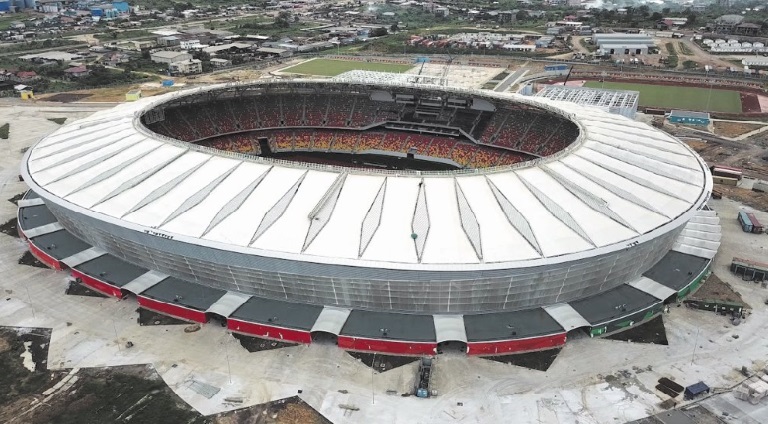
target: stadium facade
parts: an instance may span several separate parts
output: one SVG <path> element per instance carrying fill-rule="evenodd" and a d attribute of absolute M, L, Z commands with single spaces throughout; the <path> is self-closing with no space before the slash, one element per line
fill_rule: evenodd
<path fill-rule="evenodd" d="M 454 342 L 471 354 L 495 354 L 543 349 L 564 344 L 568 330 L 585 329 L 594 335 L 618 330 L 656 315 L 664 302 L 674 300 L 702 280 L 719 243 L 718 218 L 704 208 L 713 184 L 706 164 L 679 140 L 646 125 L 608 113 L 571 104 L 512 95 L 404 84 L 310 81 L 210 86 L 125 104 L 62 127 L 26 152 L 21 171 L 31 190 L 19 206 L 20 229 L 34 255 L 56 269 L 70 268 L 72 275 L 96 290 L 118 297 L 136 295 L 141 306 L 193 321 L 220 320 L 235 332 L 307 344 L 320 335 L 330 336 L 345 349 L 425 355 Z M 438 171 L 341 166 L 260 157 L 270 151 L 307 152 L 441 162 L 461 169 Z M 205 146 L 241 146 L 237 153 Z M 406 133 L 395 149 L 386 141 Z M 318 135 L 325 131 L 334 132 L 328 142 Z"/>

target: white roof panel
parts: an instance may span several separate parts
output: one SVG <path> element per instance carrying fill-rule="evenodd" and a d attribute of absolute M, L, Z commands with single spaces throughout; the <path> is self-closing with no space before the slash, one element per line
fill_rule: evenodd
<path fill-rule="evenodd" d="M 462 177 L 457 179 L 480 224 L 483 258 L 485 262 L 493 262 L 505 260 L 520 260 L 540 257 L 539 253 L 526 240 L 510 223 L 499 205 L 484 176 L 475 176 L 473 177 Z"/>
<path fill-rule="evenodd" d="M 506 198 L 511 200 L 521 214 L 525 217 L 532 228 L 536 238 L 541 247 L 543 253 L 547 256 L 560 255 L 590 248 L 590 244 L 550 213 L 514 174 L 510 173 L 494 174 L 489 176 Z"/>
<path fill-rule="evenodd" d="M 157 190 L 161 190 L 164 185 L 177 178 L 182 177 L 186 172 L 190 172 L 211 158 L 204 154 L 196 152 L 187 152 L 153 174 L 148 175 L 146 179 L 140 182 L 135 186 L 127 189 L 118 194 L 114 197 L 102 203 L 95 206 L 93 210 L 113 216 L 121 218 L 150 196 Z"/>
<path fill-rule="evenodd" d="M 271 250 L 296 253 L 301 252 L 305 241 L 310 222 L 309 215 L 334 182 L 338 175 L 328 172 L 309 171 L 284 213 L 250 246 L 258 248 L 267 248 Z"/>
<path fill-rule="evenodd" d="M 447 178 L 425 179 L 426 198 L 429 215 L 429 229 L 422 259 L 422 263 L 464 263 L 477 261 L 477 256 L 462 227 L 456 197 L 455 184 L 453 179 Z"/>
<path fill-rule="evenodd" d="M 205 195 L 199 192 L 205 188 L 216 190 L 207 185 L 214 184 L 209 180 L 222 177 L 236 166 L 239 162 L 231 159 L 214 157 L 206 162 L 198 169 L 181 181 L 156 201 L 152 202 L 141 208 L 124 216 L 126 220 L 155 227 L 159 227 L 174 211 L 183 206 L 188 199 L 197 194 Z"/>
<path fill-rule="evenodd" d="M 347 258 L 358 258 L 362 222 L 381 186 L 384 180 L 384 176 L 350 175 L 345 178 L 344 184 L 332 213 L 330 219 L 305 252 L 311 255 L 329 255 Z"/>
<path fill-rule="evenodd" d="M 545 193 L 548 197 L 562 207 L 586 233 L 597 246 L 603 246 L 633 237 L 637 233 L 601 213 L 595 211 L 561 185 L 557 181 L 540 169 L 536 168 L 531 168 L 524 171 L 518 172 L 518 176 L 525 179 Z"/>
<path fill-rule="evenodd" d="M 142 175 L 182 154 L 185 150 L 178 147 L 170 145 L 163 145 L 155 149 L 160 142 L 153 141 L 149 147 L 151 152 L 141 157 L 141 160 L 136 161 L 134 155 L 130 155 L 125 158 L 121 155 L 118 159 L 129 161 L 123 168 L 117 169 L 115 173 L 106 178 L 67 196 L 67 200 L 89 209 L 106 196 L 116 190 L 129 180 L 138 175 Z M 120 167 L 115 162 L 114 167 Z"/>
<path fill-rule="evenodd" d="M 161 229 L 171 232 L 199 237 L 204 233 L 219 212 L 234 198 L 264 174 L 270 168 L 266 164 L 242 163 L 199 203 L 162 226 Z"/>
<path fill-rule="evenodd" d="M 411 225 L 420 183 L 420 178 L 388 178 L 380 225 L 363 255 L 364 259 L 392 262 L 416 262 L 417 258 L 414 243 L 411 237 L 412 231 Z"/>
<path fill-rule="evenodd" d="M 301 177 L 306 171 L 299 169 L 274 167 L 239 208 L 211 230 L 203 238 L 235 245 L 245 245 L 249 244 L 264 215 Z"/>

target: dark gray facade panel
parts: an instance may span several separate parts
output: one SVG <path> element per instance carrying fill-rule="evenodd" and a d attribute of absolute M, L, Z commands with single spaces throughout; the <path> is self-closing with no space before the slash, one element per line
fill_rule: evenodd
<path fill-rule="evenodd" d="M 671 247 L 680 230 L 673 230 L 653 240 L 616 252 L 549 266 L 481 271 L 422 271 L 356 267 L 341 265 L 321 264 L 263 257 L 205 247 L 153 236 L 118 226 L 74 212 L 51 203 L 50 208 L 65 228 L 84 240 L 128 262 L 191 282 L 223 290 L 233 290 L 265 298 L 317 305 L 329 305 L 378 311 L 393 311 L 415 313 L 471 313 L 504 310 L 518 310 L 584 298 L 618 286 L 638 277 L 653 266 Z"/>

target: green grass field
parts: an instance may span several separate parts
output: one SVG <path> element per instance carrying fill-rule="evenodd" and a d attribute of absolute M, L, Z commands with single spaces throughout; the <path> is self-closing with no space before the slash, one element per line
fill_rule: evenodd
<path fill-rule="evenodd" d="M 282 72 L 308 75 L 327 76 L 335 76 L 344 72 L 355 70 L 377 71 L 384 72 L 404 72 L 414 67 L 414 65 L 368 62 L 351 61 L 327 59 L 314 59 L 288 68 L 282 69 Z"/>
<path fill-rule="evenodd" d="M 712 89 L 710 94 L 710 88 L 683 87 L 630 83 L 623 83 L 587 81 L 585 87 L 640 91 L 639 105 L 642 106 L 699 111 L 734 113 L 742 113 L 742 107 L 739 92 L 730 90 Z"/>

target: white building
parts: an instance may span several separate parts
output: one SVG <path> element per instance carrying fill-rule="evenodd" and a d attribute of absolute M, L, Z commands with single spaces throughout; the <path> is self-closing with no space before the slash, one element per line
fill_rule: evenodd
<path fill-rule="evenodd" d="M 159 51 L 151 53 L 150 57 L 153 62 L 160 63 L 164 63 L 171 64 L 177 62 L 181 62 L 193 59 L 192 58 L 192 55 L 184 51 Z"/>
<path fill-rule="evenodd" d="M 171 63 L 169 66 L 169 71 L 173 74 L 189 74 L 202 73 L 202 61 L 195 59 L 189 59 L 183 61 Z"/>

